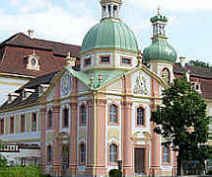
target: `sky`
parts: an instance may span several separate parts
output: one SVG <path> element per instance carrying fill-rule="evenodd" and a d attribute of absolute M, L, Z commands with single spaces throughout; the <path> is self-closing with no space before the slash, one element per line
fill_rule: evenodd
<path fill-rule="evenodd" d="M 134 32 L 137 38 L 140 51 L 151 44 L 152 28 L 150 21 L 150 18 L 156 14 L 158 6 L 160 7 L 162 15 L 166 15 L 168 17 L 169 21 L 166 28 L 169 43 L 175 48 L 178 54 L 178 57 L 182 56 L 186 57 L 188 61 L 192 59 L 204 61 L 212 64 L 212 22 L 211 18 L 212 10 L 212 4 L 211 0 L 123 0 L 123 3 L 121 11 L 121 18 Z M 34 38 L 39 38 L 49 40 L 80 45 L 82 44 L 83 38 L 90 28 L 100 21 L 101 17 L 101 10 L 99 0 L 0 0 L 1 4 L 0 9 L 0 41 L 5 40 L 16 33 L 21 32 L 27 33 L 27 29 L 34 29 Z"/>

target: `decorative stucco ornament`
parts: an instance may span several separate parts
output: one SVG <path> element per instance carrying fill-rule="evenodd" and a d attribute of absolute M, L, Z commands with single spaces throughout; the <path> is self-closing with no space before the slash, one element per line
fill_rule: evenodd
<path fill-rule="evenodd" d="M 141 94 L 146 95 L 148 94 L 147 85 L 147 81 L 143 76 L 142 72 L 139 72 L 139 74 L 136 79 L 136 82 L 134 88 L 134 93 L 137 94 Z"/>
<path fill-rule="evenodd" d="M 62 95 L 65 96 L 69 94 L 71 90 L 71 75 L 68 73 L 64 74 L 64 75 L 62 79 Z"/>

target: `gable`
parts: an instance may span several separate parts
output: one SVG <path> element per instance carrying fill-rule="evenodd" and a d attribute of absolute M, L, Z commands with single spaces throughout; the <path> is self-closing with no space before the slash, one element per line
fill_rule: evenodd
<path fill-rule="evenodd" d="M 90 90 L 89 89 L 87 86 L 88 85 L 85 85 L 82 81 L 78 80 L 77 83 L 78 94 L 79 93 L 85 92 Z"/>
<path fill-rule="evenodd" d="M 108 92 L 115 93 L 122 93 L 123 88 L 122 81 L 121 79 L 120 79 L 116 81 L 107 87 L 106 91 Z"/>
<path fill-rule="evenodd" d="M 132 89 L 132 93 L 135 95 L 144 96 L 151 96 L 151 89 L 152 91 L 151 84 L 152 80 L 151 76 L 146 73 L 142 70 L 139 70 L 131 74 Z"/>

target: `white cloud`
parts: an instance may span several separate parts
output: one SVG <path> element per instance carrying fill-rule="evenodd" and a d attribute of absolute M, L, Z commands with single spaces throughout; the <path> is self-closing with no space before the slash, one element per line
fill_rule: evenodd
<path fill-rule="evenodd" d="M 151 9 L 155 9 L 159 7 L 160 7 L 163 9 L 174 11 L 185 11 L 202 10 L 212 10 L 212 4 L 211 0 L 203 0 L 205 1 L 197 0 L 127 0 L 131 3 L 132 3 L 137 6 L 138 5 L 142 7 L 148 8 Z"/>
<path fill-rule="evenodd" d="M 19 12 L 23 13 L 27 13 L 37 10 L 45 9 L 51 6 L 52 4 L 53 3 L 49 0 L 26 0 L 28 1 L 24 0 L 9 0 L 10 5 L 14 7 Z"/>
<path fill-rule="evenodd" d="M 35 37 L 39 37 L 41 38 L 65 42 L 76 44 L 81 44 L 83 38 L 85 34 L 91 26 L 95 24 L 96 22 L 95 18 L 84 9 L 82 9 L 86 14 L 86 16 L 79 17 L 74 15 L 76 14 L 67 11 L 61 7 L 57 6 L 53 6 L 52 4 L 48 4 L 48 0 L 46 0 L 46 5 L 42 3 L 37 3 L 39 4 L 34 3 L 32 4 L 33 8 L 27 4 L 26 5 L 26 11 L 18 13 L 14 15 L 5 13 L 4 11 L 0 11 L 0 19 L 5 19 L 2 21 L 0 21 L 0 27 L 2 32 L 2 28 L 5 33 L 9 33 L 13 34 L 19 32 L 25 32 L 29 29 L 33 29 L 35 32 Z M 46 6 L 45 11 L 30 12 L 36 8 L 43 7 Z M 39 0 L 40 2 L 44 0 Z"/>

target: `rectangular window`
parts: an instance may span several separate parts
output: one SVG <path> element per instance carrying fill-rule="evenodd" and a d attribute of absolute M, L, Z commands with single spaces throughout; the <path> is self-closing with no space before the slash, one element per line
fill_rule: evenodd
<path fill-rule="evenodd" d="M 23 115 L 21 115 L 21 132 L 25 132 L 25 116 Z"/>
<path fill-rule="evenodd" d="M 69 109 L 65 108 L 63 111 L 63 128 L 67 128 L 69 125 Z"/>
<path fill-rule="evenodd" d="M 10 120 L 10 133 L 13 134 L 14 132 L 14 117 L 11 117 Z"/>
<path fill-rule="evenodd" d="M 32 131 L 36 131 L 37 127 L 37 117 L 36 113 L 33 113 L 32 116 Z"/>
<path fill-rule="evenodd" d="M 1 119 L 0 123 L 1 125 L 1 129 L 0 130 L 1 132 L 0 133 L 3 134 L 4 134 L 4 119 Z"/>
<path fill-rule="evenodd" d="M 91 58 L 88 58 L 84 60 L 84 67 L 89 66 L 87 65 L 91 65 Z"/>
<path fill-rule="evenodd" d="M 121 59 L 121 63 L 124 64 L 131 65 L 131 59 L 129 58 L 124 57 Z"/>
<path fill-rule="evenodd" d="M 170 161 L 170 151 L 168 147 L 164 146 L 163 147 L 163 156 L 162 156 L 164 164 L 165 163 L 169 163 Z"/>
<path fill-rule="evenodd" d="M 111 63 L 110 62 L 110 56 L 101 56 L 100 59 L 101 57 L 100 62 L 100 63 L 105 64 Z"/>
<path fill-rule="evenodd" d="M 137 126 L 144 126 L 145 112 L 144 114 L 145 110 L 141 107 L 137 108 Z"/>

